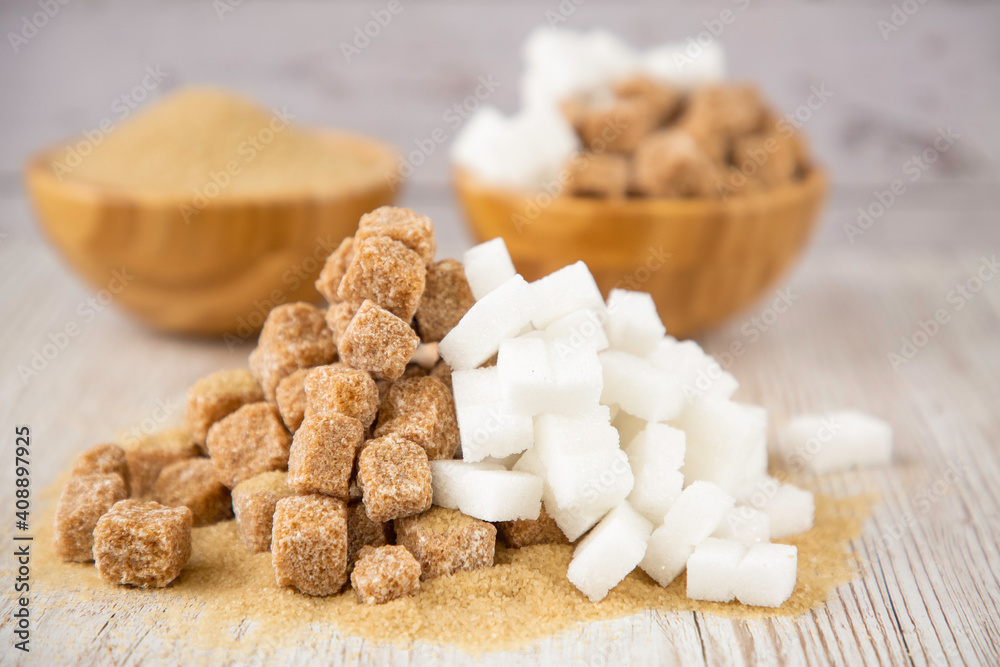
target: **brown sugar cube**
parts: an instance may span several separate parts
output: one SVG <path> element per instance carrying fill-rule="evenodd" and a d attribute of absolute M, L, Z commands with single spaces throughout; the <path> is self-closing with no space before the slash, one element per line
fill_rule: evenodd
<path fill-rule="evenodd" d="M 306 368 L 298 370 L 281 380 L 276 388 L 275 399 L 282 420 L 289 432 L 294 433 L 299 427 L 304 417 L 306 402 L 306 398 L 304 386 L 305 378 L 312 369 Z"/>
<path fill-rule="evenodd" d="M 358 461 L 358 484 L 362 491 L 364 504 L 369 518 L 377 523 L 424 512 L 431 506 L 432 496 L 431 473 L 427 454 L 421 446 L 395 434 L 391 434 L 365 442 Z"/>
<path fill-rule="evenodd" d="M 447 387 L 449 392 L 452 392 L 452 368 L 442 359 L 435 363 L 429 372 L 429 376 L 433 377 L 441 381 Z"/>
<path fill-rule="evenodd" d="M 374 379 L 395 379 L 401 376 L 408 361 L 419 344 L 419 337 L 408 324 L 399 318 L 370 301 L 366 300 L 360 307 L 339 341 L 341 354 L 344 360 L 353 367 L 371 373 Z"/>
<path fill-rule="evenodd" d="M 354 237 L 346 237 L 333 252 L 327 258 L 323 268 L 315 282 L 316 290 L 331 304 L 335 304 L 341 301 L 337 293 L 340 284 L 353 257 L 354 247 Z"/>
<path fill-rule="evenodd" d="M 383 206 L 363 215 L 360 219 L 355 239 L 359 241 L 376 236 L 380 236 L 399 241 L 418 254 L 424 262 L 430 264 L 433 260 L 437 249 L 432 220 L 407 208 Z"/>
<path fill-rule="evenodd" d="M 215 424 L 209 430 L 207 441 L 209 454 L 217 470 L 220 481 L 230 489 L 240 482 L 264 472 L 287 469 L 291 437 L 285 428 L 276 407 L 270 403 L 260 402 L 244 406 Z"/>
<path fill-rule="evenodd" d="M 696 89 L 690 94 L 683 121 L 702 122 L 726 136 L 731 137 L 758 131 L 765 120 L 765 107 L 756 88 L 751 85 L 730 83 L 704 86 Z"/>
<path fill-rule="evenodd" d="M 293 438 L 288 464 L 288 484 L 300 494 L 320 493 L 348 500 L 350 480 L 358 449 L 364 440 L 364 426 L 354 418 L 339 414 L 312 414 L 305 419 Z"/>
<path fill-rule="evenodd" d="M 402 378 L 408 378 L 425 377 L 428 375 L 428 371 L 419 364 L 411 362 L 412 363 L 408 363 L 401 377 Z"/>
<path fill-rule="evenodd" d="M 460 441 L 453 395 L 440 380 L 430 377 L 400 378 L 394 383 L 379 410 L 379 421 L 375 433 L 376 437 L 394 434 L 413 442 L 424 448 L 430 460 L 453 458 Z"/>
<path fill-rule="evenodd" d="M 790 139 L 776 132 L 741 136 L 733 141 L 732 162 L 737 169 L 749 178 L 758 181 L 763 188 L 772 188 L 792 181 L 797 171 L 797 149 Z"/>
<path fill-rule="evenodd" d="M 71 475 L 75 476 L 99 474 L 118 474 L 122 479 L 127 497 L 131 494 L 131 478 L 126 454 L 123 448 L 113 443 L 104 443 L 93 446 L 78 456 L 71 470 Z"/>
<path fill-rule="evenodd" d="M 681 99 L 681 94 L 677 89 L 665 84 L 643 76 L 635 76 L 620 81 L 614 85 L 614 93 L 619 98 L 626 99 L 633 98 L 641 100 L 648 104 L 655 112 L 658 125 L 667 121 L 679 107 Z"/>
<path fill-rule="evenodd" d="M 374 522 L 368 516 L 363 503 L 358 499 L 352 499 L 347 506 L 348 544 L 348 563 L 349 567 L 353 565 L 364 547 L 380 547 L 393 542 L 394 537 L 391 522 Z"/>
<path fill-rule="evenodd" d="M 357 563 L 351 575 L 351 584 L 359 599 L 366 604 L 382 604 L 400 597 L 416 595 L 419 591 L 421 568 L 419 563 L 404 546 L 383 546 L 378 548 L 366 547 L 366 553 Z"/>
<path fill-rule="evenodd" d="M 185 425 L 198 445 L 204 448 L 208 429 L 216 422 L 246 404 L 264 400 L 264 394 L 258 382 L 248 369 L 229 369 L 215 372 L 199 380 L 188 390 L 185 414 Z"/>
<path fill-rule="evenodd" d="M 425 287 L 426 277 L 426 266 L 420 256 L 401 242 L 382 236 L 376 236 L 356 242 L 354 255 L 338 291 L 340 298 L 356 309 L 365 299 L 370 300 L 407 322 L 411 320 L 418 306 Z"/>
<path fill-rule="evenodd" d="M 233 514 L 230 490 L 218 480 L 216 468 L 209 458 L 194 458 L 174 463 L 163 469 L 153 489 L 153 500 L 165 506 L 174 507 L 184 506 L 191 510 L 193 525 L 197 527 L 212 524 L 231 518 Z"/>
<path fill-rule="evenodd" d="M 720 177 L 720 173 L 714 162 L 697 145 L 692 136 L 682 130 L 663 130 L 650 135 L 642 140 L 636 150 L 634 158 L 635 180 L 642 193 L 649 196 L 672 197 L 708 197 L 716 195 Z"/>
<path fill-rule="evenodd" d="M 130 476 L 132 497 L 139 498 L 146 498 L 152 493 L 153 487 L 162 470 L 168 465 L 198 456 L 203 452 L 186 429 L 180 428 L 169 428 L 140 439 L 133 445 L 124 448 Z"/>
<path fill-rule="evenodd" d="M 351 417 L 361 422 L 364 427 L 370 426 L 377 415 L 379 402 L 377 385 L 367 372 L 350 368 L 340 363 L 328 366 L 322 366 L 311 369 L 305 381 L 304 388 L 306 396 L 306 416 L 339 414 Z"/>
<path fill-rule="evenodd" d="M 339 341 L 340 337 L 346 329 L 357 310 L 346 302 L 340 302 L 329 307 L 326 313 L 326 321 L 335 342 Z"/>
<path fill-rule="evenodd" d="M 94 556 L 100 576 L 110 583 L 148 588 L 166 586 L 178 576 L 190 558 L 191 552 L 192 518 L 191 511 L 185 507 L 170 508 L 152 501 L 146 502 L 128 499 L 118 502 L 97 523 L 94 533 Z"/>
<path fill-rule="evenodd" d="M 470 571 L 493 566 L 497 530 L 492 524 L 465 515 L 458 511 L 435 506 L 425 513 L 415 516 L 398 519 L 394 522 L 397 544 L 405 546 L 422 566 L 421 579 L 425 580 L 462 571 Z"/>
<path fill-rule="evenodd" d="M 438 342 L 451 330 L 475 303 L 475 299 L 467 282 L 462 264 L 455 260 L 447 259 L 428 266 L 424 291 L 415 315 L 416 322 L 423 342 Z"/>
<path fill-rule="evenodd" d="M 496 523 L 498 537 L 507 547 L 516 548 L 540 544 L 570 544 L 569 540 L 555 522 L 546 512 L 543 507 L 538 519 L 516 520 Z"/>
<path fill-rule="evenodd" d="M 569 195 L 620 198 L 626 196 L 629 179 L 629 163 L 627 158 L 621 154 L 584 152 L 571 158 L 566 165 L 567 182 L 565 192 Z"/>
<path fill-rule="evenodd" d="M 54 521 L 54 548 L 58 557 L 66 561 L 84 562 L 93 560 L 94 530 L 100 518 L 117 502 L 127 498 L 123 482 L 119 475 L 113 473 L 75 476 L 68 479 L 61 492 L 58 500 Z"/>
<path fill-rule="evenodd" d="M 580 134 L 584 145 L 591 150 L 600 153 L 608 152 L 629 153 L 635 150 L 641 139 L 655 129 L 659 124 L 658 112 L 644 99 L 634 97 L 615 100 L 609 104 L 601 104 L 590 108 L 583 120 Z"/>
<path fill-rule="evenodd" d="M 251 553 L 269 551 L 271 547 L 272 527 L 276 503 L 283 498 L 294 495 L 294 490 L 287 484 L 287 472 L 273 471 L 258 475 L 238 484 L 232 491 L 232 504 L 241 540 Z"/>
<path fill-rule="evenodd" d="M 336 360 L 336 349 L 331 331 L 326 325 L 324 311 L 302 301 L 274 307 L 269 313 L 260 335 L 257 348 L 250 354 L 250 367 L 254 376 L 259 382 L 268 401 L 274 401 L 276 388 L 280 381 L 298 369 L 331 363 Z"/>
<path fill-rule="evenodd" d="M 323 596 L 338 593 L 347 581 L 347 526 L 345 506 L 342 501 L 323 495 L 290 496 L 279 500 L 274 513 L 271 548 L 273 568 L 278 586 L 291 586 L 308 595 Z"/>

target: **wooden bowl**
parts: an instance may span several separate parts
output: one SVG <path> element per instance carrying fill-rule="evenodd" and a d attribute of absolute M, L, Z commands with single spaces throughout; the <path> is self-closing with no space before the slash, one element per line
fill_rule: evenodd
<path fill-rule="evenodd" d="M 674 336 L 686 337 L 710 327 L 752 303 L 778 279 L 802 249 L 816 223 L 827 185 L 824 173 L 815 167 L 800 181 L 759 194 L 722 200 L 630 199 L 596 199 L 521 192 L 487 185 L 461 169 L 455 173 L 456 188 L 468 222 L 480 242 L 499 236 L 505 239 L 517 269 L 531 281 L 579 259 L 587 263 L 604 293 L 615 287 L 651 292 L 667 330 Z"/>
<path fill-rule="evenodd" d="M 245 338 L 258 330 L 272 305 L 295 300 L 315 301 L 318 296 L 313 284 L 328 253 L 355 230 L 361 214 L 393 202 L 396 192 L 385 175 L 398 169 L 398 156 L 394 149 L 359 135 L 316 131 L 316 138 L 357 159 L 359 173 L 348 182 L 333 184 L 329 191 L 273 197 L 219 197 L 208 202 L 194 217 L 181 211 L 192 204 L 190 197 L 139 192 L 58 178 L 51 167 L 53 151 L 44 151 L 32 158 L 26 168 L 27 185 L 41 228 L 70 264 L 93 286 L 108 293 L 119 305 L 145 323 L 164 331 L 206 335 L 229 333 Z"/>

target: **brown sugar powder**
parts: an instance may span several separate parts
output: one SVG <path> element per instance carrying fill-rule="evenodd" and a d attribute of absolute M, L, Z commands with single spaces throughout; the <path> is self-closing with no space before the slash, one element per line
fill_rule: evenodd
<path fill-rule="evenodd" d="M 47 509 L 37 534 L 33 573 L 38 615 L 57 604 L 108 615 L 113 612 L 129 617 L 131 630 L 156 624 L 156 638 L 172 645 L 170 654 L 181 661 L 180 651 L 202 656 L 206 650 L 253 651 L 256 656 L 330 638 L 330 628 L 345 636 L 357 636 L 374 643 L 448 645 L 473 653 L 515 648 L 586 623 L 620 618 L 646 611 L 690 611 L 741 619 L 798 615 L 822 605 L 834 588 L 855 578 L 857 569 L 846 543 L 859 536 L 876 498 L 865 494 L 840 500 L 817 494 L 815 528 L 784 542 L 798 546 L 799 577 L 793 596 L 778 609 L 688 600 L 684 574 L 663 589 L 637 569 L 598 604 L 590 603 L 565 577 L 574 547 L 567 545 L 540 545 L 511 550 L 497 544 L 495 567 L 423 581 L 419 594 L 380 605 L 364 605 L 348 586 L 340 595 L 313 598 L 276 585 L 269 552 L 250 554 L 240 541 L 234 520 L 193 529 L 192 558 L 178 579 L 168 588 L 153 591 L 111 586 L 101 580 L 93 565 L 61 562 L 51 548 L 52 508 Z M 122 634 L 121 640 L 129 645 L 135 638 Z M 51 499 L 58 490 L 59 482 L 47 494 Z"/>

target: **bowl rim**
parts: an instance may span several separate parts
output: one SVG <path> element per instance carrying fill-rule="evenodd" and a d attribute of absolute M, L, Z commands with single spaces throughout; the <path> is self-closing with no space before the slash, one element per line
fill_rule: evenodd
<path fill-rule="evenodd" d="M 524 206 L 525 200 L 531 200 L 547 212 L 557 212 L 569 215 L 574 214 L 594 215 L 609 214 L 651 218 L 672 215 L 697 216 L 708 216 L 723 210 L 751 208 L 757 209 L 789 201 L 797 201 L 810 194 L 821 193 L 827 189 L 829 179 L 826 172 L 819 164 L 811 164 L 801 178 L 763 191 L 721 199 L 711 198 L 683 198 L 649 197 L 621 198 L 581 197 L 558 193 L 553 195 L 544 190 L 533 191 L 522 188 L 492 184 L 482 180 L 465 168 L 458 166 L 453 167 L 453 183 L 460 192 L 464 190 L 473 191 L 507 201 L 508 206 Z"/>
<path fill-rule="evenodd" d="M 405 180 L 400 173 L 401 160 L 399 151 L 390 144 L 363 134 L 346 130 L 302 125 L 299 129 L 327 141 L 334 141 L 350 146 L 360 154 L 367 154 L 374 157 L 373 165 L 365 176 L 330 190 L 299 190 L 273 194 L 241 193 L 237 195 L 223 193 L 209 201 L 206 207 L 225 209 L 264 205 L 277 206 L 300 205 L 304 202 L 335 200 L 347 196 L 375 192 L 387 188 L 397 190 Z M 139 206 L 146 208 L 175 208 L 192 201 L 192 194 L 158 192 L 154 190 L 119 186 L 85 181 L 69 176 L 61 178 L 54 173 L 52 157 L 82 135 L 75 135 L 71 138 L 50 145 L 34 153 L 26 160 L 23 175 L 31 191 L 31 184 L 42 184 L 51 189 L 61 190 L 68 197 L 102 205 Z M 389 181 L 388 174 L 396 175 L 395 183 Z"/>

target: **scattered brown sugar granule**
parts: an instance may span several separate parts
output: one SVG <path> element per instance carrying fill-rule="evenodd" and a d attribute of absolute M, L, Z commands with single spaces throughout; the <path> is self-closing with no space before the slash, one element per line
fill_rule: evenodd
<path fill-rule="evenodd" d="M 366 442 L 359 457 L 357 480 L 363 494 L 363 501 L 368 515 L 373 521 L 382 522 L 423 512 L 431 506 L 432 494 L 430 465 L 425 451 L 421 446 L 395 434 L 391 434 Z"/>
<path fill-rule="evenodd" d="M 422 567 L 421 579 L 425 580 L 462 571 L 469 571 L 493 566 L 497 530 L 492 524 L 465 515 L 458 511 L 435 506 L 423 514 L 399 519 L 394 522 L 397 544 L 404 546 L 413 554 Z"/>
<path fill-rule="evenodd" d="M 376 437 L 392 434 L 398 435 L 423 447 L 431 460 L 453 458 L 460 441 L 453 396 L 444 383 L 433 377 L 400 378 L 391 387 L 379 410 L 379 420 L 375 432 Z"/>
<path fill-rule="evenodd" d="M 358 241 L 377 236 L 381 236 L 399 241 L 418 254 L 425 263 L 432 263 L 437 250 L 432 221 L 427 217 L 405 208 L 382 206 L 360 217 L 359 226 L 354 238 Z"/>
<path fill-rule="evenodd" d="M 341 302 L 339 303 L 330 305 L 326 313 L 326 321 L 335 342 L 339 344 L 340 338 L 357 311 L 348 302 Z"/>
<path fill-rule="evenodd" d="M 462 264 L 455 260 L 447 259 L 427 266 L 426 285 L 415 316 L 416 322 L 423 342 L 438 342 L 449 332 L 475 303 L 475 299 L 467 282 Z"/>
<path fill-rule="evenodd" d="M 170 464 L 200 455 L 202 450 L 194 441 L 190 433 L 185 428 L 170 428 L 139 439 L 135 444 L 125 447 L 125 453 L 130 475 L 132 497 L 144 499 L 152 493 L 153 487 L 162 470 Z"/>
<path fill-rule="evenodd" d="M 497 535 L 503 544 L 511 548 L 518 548 L 541 544 L 570 544 L 569 540 L 555 522 L 546 512 L 543 506 L 538 519 L 519 520 L 496 523 Z"/>
<path fill-rule="evenodd" d="M 643 76 L 636 76 L 617 82 L 614 87 L 614 92 L 617 97 L 623 99 L 635 98 L 643 101 L 654 111 L 657 125 L 664 123 L 670 118 L 678 108 L 681 100 L 681 94 L 677 89 L 665 84 Z"/>
<path fill-rule="evenodd" d="M 283 422 L 288 430 L 293 433 L 297 430 L 303 420 L 306 404 L 306 399 L 304 386 L 305 378 L 312 368 L 305 368 L 298 370 L 281 380 L 276 388 L 275 397 L 277 406 Z"/>
<path fill-rule="evenodd" d="M 570 159 L 566 166 L 567 183 L 565 192 L 572 195 L 617 198 L 626 196 L 629 180 L 629 163 L 627 158 L 620 154 L 583 152 Z"/>
<path fill-rule="evenodd" d="M 165 506 L 174 507 L 184 506 L 191 510 L 193 526 L 201 526 L 232 518 L 233 514 L 230 490 L 218 480 L 217 471 L 211 460 L 207 458 L 193 458 L 174 463 L 163 469 L 153 489 L 153 500 Z"/>
<path fill-rule="evenodd" d="M 75 461 L 70 474 L 74 476 L 100 474 L 118 474 L 122 479 L 127 496 L 131 496 L 131 477 L 125 451 L 118 445 L 111 443 L 104 443 L 93 446 L 79 455 Z"/>
<path fill-rule="evenodd" d="M 418 306 L 425 287 L 426 267 L 420 256 L 402 243 L 386 237 L 376 236 L 357 242 L 351 263 L 339 287 L 338 293 L 341 299 L 357 309 L 365 300 L 370 300 L 407 322 L 411 320 Z"/>
<path fill-rule="evenodd" d="M 348 566 L 352 566 L 362 548 L 367 546 L 378 547 L 394 542 L 394 536 L 391 522 L 374 522 L 368 517 L 363 503 L 358 499 L 352 499 L 347 506 L 348 544 Z"/>
<path fill-rule="evenodd" d="M 642 140 L 636 150 L 634 158 L 635 183 L 643 193 L 652 196 L 693 197 L 704 197 L 713 195 L 716 191 L 719 172 L 714 162 L 699 147 L 690 134 L 682 130 L 664 130 L 649 135 Z"/>
<path fill-rule="evenodd" d="M 364 427 L 371 426 L 378 412 L 379 399 L 378 389 L 374 381 L 367 372 L 350 368 L 342 364 L 312 368 L 303 384 L 306 397 L 306 416 L 339 414 L 353 418 L 361 422 Z"/>
<path fill-rule="evenodd" d="M 215 372 L 195 382 L 188 391 L 185 413 L 185 425 L 198 445 L 204 448 L 208 429 L 216 422 L 246 404 L 264 400 L 264 394 L 258 382 L 248 369 L 229 369 Z"/>
<path fill-rule="evenodd" d="M 277 409 L 272 403 L 260 402 L 244 406 L 215 424 L 210 428 L 207 439 L 209 454 L 217 470 L 220 481 L 230 489 L 240 482 L 267 471 L 286 469 L 291 441 L 291 437 L 283 425 Z"/>
<path fill-rule="evenodd" d="M 608 104 L 600 104 L 589 107 L 582 119 L 580 127 L 581 139 L 586 147 L 598 153 L 612 152 L 619 153 L 628 153 L 635 150 L 640 140 L 659 125 L 659 112 L 644 99 L 635 97 L 614 100 Z"/>
<path fill-rule="evenodd" d="M 437 361 L 428 374 L 432 377 L 438 379 L 444 383 L 450 393 L 453 391 L 452 382 L 452 368 L 442 359 Z"/>
<path fill-rule="evenodd" d="M 171 508 L 152 501 L 123 500 L 115 504 L 98 522 L 94 532 L 94 556 L 100 576 L 110 583 L 148 588 L 165 586 L 175 580 L 191 556 L 192 528 L 192 512 L 186 507 Z"/>
<path fill-rule="evenodd" d="M 300 494 L 320 493 L 347 500 L 349 496 L 349 484 L 357 453 L 364 437 L 364 426 L 357 420 L 349 416 L 337 414 L 314 414 L 305 419 L 293 438 L 288 464 L 288 484 Z"/>
<path fill-rule="evenodd" d="M 339 303 L 341 300 L 337 293 L 341 282 L 353 257 L 354 247 L 354 237 L 346 237 L 339 245 L 334 252 L 329 255 L 315 283 L 317 290 L 331 305 Z"/>
<path fill-rule="evenodd" d="M 347 581 L 347 526 L 344 502 L 324 495 L 316 494 L 283 498 L 277 502 L 273 525 L 271 554 L 276 583 L 281 586 L 292 586 L 304 593 L 318 597 L 338 593 Z"/>
<path fill-rule="evenodd" d="M 403 546 L 383 546 L 378 548 L 365 547 L 351 575 L 351 584 L 359 599 L 366 604 L 382 604 L 400 597 L 417 595 L 420 587 L 420 565 L 409 551 Z"/>
<path fill-rule="evenodd" d="M 261 332 L 257 347 L 250 355 L 250 368 L 261 386 L 268 401 L 274 401 L 277 385 L 284 378 L 299 369 L 332 363 L 336 360 L 336 349 L 331 331 L 326 325 L 324 311 L 302 301 L 274 307 L 269 313 Z"/>
<path fill-rule="evenodd" d="M 116 503 L 128 498 L 121 477 L 114 473 L 75 476 L 68 479 L 62 490 L 56 507 L 54 523 L 54 549 L 59 558 L 68 561 L 84 562 L 93 560 L 94 530 L 99 519 Z"/>
<path fill-rule="evenodd" d="M 258 475 L 237 485 L 232 492 L 232 502 L 241 541 L 252 554 L 270 550 L 271 543 L 273 519 L 276 503 L 281 499 L 296 494 L 287 483 L 287 472 L 273 471 Z"/>
<path fill-rule="evenodd" d="M 419 337 L 408 324 L 399 318 L 370 301 L 364 301 L 339 340 L 341 355 L 348 364 L 357 369 L 370 372 L 374 379 L 388 379 L 393 380 L 401 376 L 408 361 L 419 344 Z"/>

